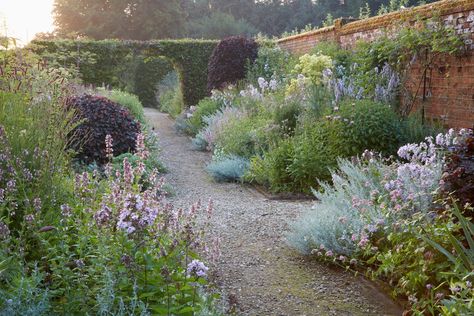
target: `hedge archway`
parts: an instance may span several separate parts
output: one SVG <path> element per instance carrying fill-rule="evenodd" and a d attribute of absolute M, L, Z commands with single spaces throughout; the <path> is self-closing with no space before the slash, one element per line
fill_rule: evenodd
<path fill-rule="evenodd" d="M 120 80 L 120 75 L 127 72 L 127 66 L 132 60 L 134 56 L 141 55 L 145 58 L 150 57 L 163 57 L 170 61 L 179 74 L 183 95 L 184 103 L 188 106 L 196 104 L 207 95 L 207 70 L 208 62 L 213 50 L 218 42 L 211 40 L 200 40 L 185 39 L 179 40 L 133 41 L 105 40 L 101 41 L 81 40 L 63 40 L 49 41 L 37 40 L 32 42 L 30 47 L 33 51 L 47 60 L 64 66 L 73 65 L 77 66 L 82 77 L 84 83 L 96 85 L 109 84 L 114 87 L 119 86 Z"/>

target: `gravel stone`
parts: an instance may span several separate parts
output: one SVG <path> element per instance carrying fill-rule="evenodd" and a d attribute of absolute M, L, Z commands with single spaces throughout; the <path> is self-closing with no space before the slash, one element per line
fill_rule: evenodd
<path fill-rule="evenodd" d="M 216 183 L 207 175 L 204 168 L 211 158 L 209 153 L 193 151 L 189 137 L 178 134 L 174 128 L 174 122 L 166 115 L 152 109 L 145 109 L 146 116 L 158 134 L 162 150 L 161 157 L 169 171 L 166 175 L 167 182 L 174 187 L 175 193 L 169 200 L 177 207 L 187 208 L 198 200 L 205 202 L 210 198 L 214 201 L 214 210 L 208 238 L 220 237 L 221 254 L 215 274 L 215 281 L 221 290 L 228 306 L 238 315 L 378 315 L 402 315 L 403 309 L 378 287 L 364 278 L 300 255 L 285 244 L 285 234 L 288 230 L 288 224 L 311 206 L 314 201 L 281 201 L 268 198 L 252 187 L 235 183 Z"/>

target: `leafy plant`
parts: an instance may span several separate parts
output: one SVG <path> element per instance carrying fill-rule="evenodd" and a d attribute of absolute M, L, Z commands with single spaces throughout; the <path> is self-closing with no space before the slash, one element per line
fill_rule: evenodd
<path fill-rule="evenodd" d="M 205 117 L 212 115 L 222 108 L 224 105 L 222 101 L 214 98 L 205 98 L 198 103 L 194 112 L 193 112 L 191 117 L 187 120 L 187 124 L 189 128 L 188 131 L 191 135 L 196 135 L 200 130 L 206 126 Z"/>
<path fill-rule="evenodd" d="M 142 124 L 145 124 L 145 118 L 144 113 L 143 106 L 137 96 L 126 92 L 114 89 L 112 90 L 99 89 L 99 95 L 107 98 L 116 103 L 129 110 L 131 115 Z"/>
<path fill-rule="evenodd" d="M 105 140 L 107 135 L 110 135 L 114 141 L 113 148 L 114 155 L 118 155 L 129 152 L 135 151 L 135 143 L 137 136 L 140 132 L 140 124 L 134 120 L 128 111 L 116 103 L 102 97 L 87 95 L 71 97 L 67 102 L 68 107 L 77 111 L 77 115 L 76 120 L 81 123 L 71 134 L 71 147 L 77 151 L 77 158 L 86 163 L 91 163 L 95 161 L 98 163 L 103 163 L 107 161 L 105 150 Z"/>
<path fill-rule="evenodd" d="M 207 165 L 206 170 L 216 181 L 220 182 L 241 181 L 245 173 L 248 169 L 250 164 L 248 159 L 241 157 L 233 155 L 228 155 L 217 159 L 213 159 L 213 161 Z"/>
<path fill-rule="evenodd" d="M 237 36 L 235 37 L 230 37 L 221 41 L 214 50 L 210 58 L 208 68 L 208 83 L 207 87 L 209 92 L 215 89 L 221 89 L 230 84 L 234 84 L 245 78 L 246 67 L 249 63 L 252 64 L 257 57 L 258 51 L 258 45 L 255 40 Z"/>

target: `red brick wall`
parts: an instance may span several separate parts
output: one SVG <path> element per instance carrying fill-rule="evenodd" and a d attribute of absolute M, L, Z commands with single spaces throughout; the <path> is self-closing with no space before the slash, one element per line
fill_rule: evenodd
<path fill-rule="evenodd" d="M 413 21 L 415 17 L 420 16 L 428 18 L 435 14 L 439 14 L 446 24 L 455 28 L 456 32 L 467 36 L 466 47 L 470 50 L 462 57 L 444 56 L 437 59 L 433 66 L 427 71 L 426 90 L 426 99 L 423 103 L 423 70 L 417 63 L 411 68 L 404 86 L 407 92 L 403 102 L 413 104 L 415 109 L 420 109 L 424 106 L 426 117 L 450 127 L 463 127 L 474 128 L 474 0 L 445 0 L 411 9 L 348 23 L 342 20 L 337 20 L 334 26 L 325 28 L 281 39 L 278 42 L 279 46 L 296 54 L 302 54 L 308 52 L 319 42 L 323 40 L 336 40 L 343 48 L 352 49 L 358 41 L 371 41 L 391 29 L 395 31 L 394 26 L 400 21 Z"/>

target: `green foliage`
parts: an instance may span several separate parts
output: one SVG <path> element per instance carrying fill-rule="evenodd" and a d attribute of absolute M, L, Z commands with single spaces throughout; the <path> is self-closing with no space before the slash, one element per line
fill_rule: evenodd
<path fill-rule="evenodd" d="M 56 0 L 54 10 L 55 22 L 58 28 L 57 31 L 63 34 L 73 33 L 83 36 L 95 39 L 100 39 L 113 38 L 143 40 L 166 38 L 172 38 L 180 35 L 185 23 L 185 15 L 181 8 L 179 1 L 175 0 L 116 1 L 110 3 L 104 0 L 79 0 L 75 1 L 61 0 Z"/>
<path fill-rule="evenodd" d="M 273 147 L 260 158 L 253 158 L 247 179 L 269 186 L 271 190 L 276 191 L 286 190 L 291 191 L 309 192 L 311 188 L 318 186 L 318 181 L 330 179 L 331 169 L 336 167 L 338 158 L 355 156 L 361 154 L 366 148 L 382 152 L 387 155 L 394 153 L 403 140 L 403 136 L 400 122 L 396 114 L 387 105 L 365 100 L 363 101 L 348 101 L 342 105 L 339 111 L 328 116 L 314 119 L 314 114 L 310 113 L 301 118 L 293 136 Z M 239 148 L 245 148 L 241 143 Z M 239 139 L 245 139 L 241 135 Z"/>
<path fill-rule="evenodd" d="M 196 110 L 193 112 L 191 117 L 187 120 L 187 124 L 188 128 L 187 132 L 192 135 L 196 135 L 205 125 L 205 117 L 213 114 L 223 107 L 224 105 L 222 101 L 211 98 L 206 98 L 201 100 L 196 107 Z"/>
<path fill-rule="evenodd" d="M 0 316 L 21 316 L 25 315 L 30 316 L 43 315 L 47 315 L 51 313 L 50 299 L 51 299 L 49 291 L 42 286 L 44 276 L 36 267 L 30 276 L 27 276 L 19 274 L 15 276 L 7 290 L 1 289 L 0 287 Z"/>
<path fill-rule="evenodd" d="M 224 130 L 218 135 L 216 142 L 217 146 L 222 149 L 226 153 L 231 154 L 246 158 L 249 158 L 265 150 L 271 144 L 272 134 L 275 130 L 271 119 L 260 116 L 247 116 L 234 119 L 227 123 Z M 278 134 L 278 127 L 276 127 L 276 131 Z"/>
<path fill-rule="evenodd" d="M 312 51 L 314 54 L 318 54 L 328 56 L 332 59 L 335 67 L 342 66 L 348 69 L 352 64 L 352 51 L 341 48 L 339 44 L 333 41 L 321 41 L 316 44 Z"/>
<path fill-rule="evenodd" d="M 256 156 L 252 157 L 249 171 L 245 174 L 245 179 L 250 182 L 254 182 L 265 186 L 274 192 L 287 192 L 293 190 L 292 182 L 293 180 L 287 169 L 288 164 L 290 163 L 293 155 L 294 146 L 291 140 L 283 140 L 278 143 L 278 145 L 271 148 L 261 156 Z"/>
<path fill-rule="evenodd" d="M 423 69 L 427 69 L 442 56 L 445 54 L 455 55 L 461 53 L 464 48 L 464 43 L 462 37 L 456 34 L 454 29 L 445 27 L 444 22 L 436 18 L 425 21 L 418 21 L 416 27 L 408 26 L 402 27 L 397 31 L 395 36 L 387 34 L 370 43 L 360 42 L 356 50 L 355 61 L 358 65 L 356 76 L 357 84 L 362 87 L 367 91 L 373 91 L 378 80 L 373 80 L 375 68 L 381 69 L 387 64 L 401 76 L 402 83 L 406 77 L 407 71 L 413 61 L 416 60 Z M 408 115 L 412 109 L 413 103 L 408 101 L 404 108 L 400 112 L 405 115 Z M 412 98 L 415 100 L 416 95 Z"/>
<path fill-rule="evenodd" d="M 114 89 L 112 90 L 99 89 L 99 94 L 128 109 L 133 116 L 138 121 L 143 124 L 145 123 L 145 119 L 143 107 L 140 101 L 137 96 L 129 93 Z"/>
<path fill-rule="evenodd" d="M 160 96 L 159 100 L 160 106 L 160 110 L 171 115 L 174 119 L 182 112 L 185 107 L 183 103 L 183 96 L 181 88 L 178 84 L 172 89 L 166 91 Z"/>
<path fill-rule="evenodd" d="M 82 80 L 87 84 L 91 84 L 99 86 L 105 83 L 113 87 L 120 86 L 119 76 L 126 71 L 132 57 L 131 53 L 135 51 L 141 52 L 144 57 L 155 58 L 161 56 L 167 58 L 178 72 L 183 93 L 184 102 L 187 106 L 196 104 L 207 95 L 207 65 L 212 52 L 217 43 L 209 40 L 166 40 L 145 42 L 112 40 L 96 41 L 81 40 L 79 41 L 60 40 L 56 41 L 33 41 L 31 47 L 36 53 L 50 61 L 69 67 L 76 66 L 80 72 Z M 87 62 L 83 63 L 81 58 L 62 57 L 70 54 L 80 54 L 92 57 Z M 143 94 L 138 90 L 135 94 L 144 96 L 145 103 L 150 97 L 149 91 Z M 157 67 L 169 69 L 168 65 L 157 62 Z M 140 81 L 140 72 L 135 77 Z M 157 81 L 149 83 L 155 87 Z"/>
<path fill-rule="evenodd" d="M 67 151 L 68 141 L 68 134 L 72 132 L 76 126 L 72 121 L 74 112 L 64 108 L 64 99 L 70 91 L 64 85 L 74 83 L 67 71 L 63 70 L 46 68 L 42 65 L 32 66 L 12 59 L 10 64 L 3 68 L 3 75 L 0 79 L 0 143 L 0 151 L 6 151 L 0 162 L 0 170 L 9 166 L 10 171 L 16 184 L 18 196 L 10 202 L 25 208 L 18 212 L 18 218 L 31 210 L 31 202 L 36 198 L 40 198 L 50 216 L 54 216 L 54 208 L 67 192 L 62 186 L 64 175 L 68 173 L 71 153 Z M 7 174 L 3 173 L 0 186 L 6 188 Z M 0 204 L 0 219 L 4 216 L 6 211 L 4 207 Z M 38 174 L 34 179 L 25 178 L 25 174 L 29 175 Z M 12 219 L 16 226 L 19 219 Z"/>
<path fill-rule="evenodd" d="M 133 92 L 135 94 L 139 97 L 141 102 L 147 107 L 158 107 L 156 85 L 164 79 L 166 75 L 173 71 L 173 65 L 169 61 L 164 58 L 155 58 L 151 57 L 149 58 L 141 58 L 136 69 Z"/>
<path fill-rule="evenodd" d="M 249 65 L 246 76 L 247 81 L 256 85 L 259 77 L 261 77 L 268 81 L 272 79 L 283 80 L 287 78 L 296 64 L 296 58 L 291 55 L 277 46 L 271 45 L 260 45 L 257 58 L 253 64 Z"/>
<path fill-rule="evenodd" d="M 224 182 L 241 181 L 245 173 L 248 169 L 250 164 L 248 159 L 233 155 L 227 155 L 229 156 L 220 157 L 217 159 L 214 158 L 212 162 L 207 165 L 206 170 L 216 181 L 220 182 Z"/>
<path fill-rule="evenodd" d="M 349 100 L 340 105 L 340 113 L 335 113 L 340 115 L 344 124 L 343 130 L 337 136 L 341 141 L 335 143 L 339 143 L 343 146 L 336 149 L 343 156 L 348 156 L 360 154 L 366 149 L 377 151 L 386 155 L 395 154 L 397 150 L 403 141 L 403 133 L 399 118 L 393 110 L 385 104 L 368 100 L 352 101 Z"/>
<path fill-rule="evenodd" d="M 317 85 L 315 86 L 322 84 L 323 74 L 323 70 L 329 69 L 333 67 L 333 61 L 329 56 L 318 54 L 314 55 L 306 54 L 299 57 L 299 63 L 295 66 L 294 71 L 297 74 L 301 74 L 310 80 L 312 84 Z"/>
<path fill-rule="evenodd" d="M 207 16 L 190 21 L 188 35 L 193 38 L 220 39 L 231 36 L 241 35 L 250 37 L 258 33 L 257 29 L 251 25 L 244 19 L 237 20 L 232 15 L 218 11 L 216 11 Z"/>

